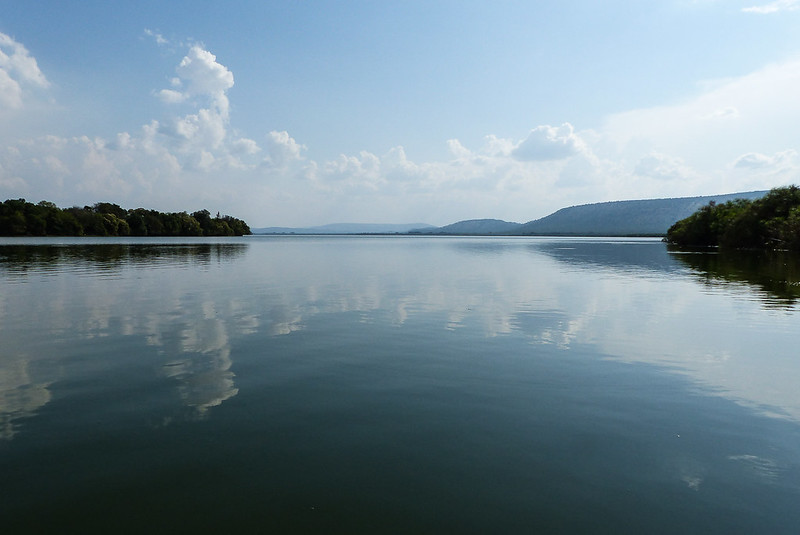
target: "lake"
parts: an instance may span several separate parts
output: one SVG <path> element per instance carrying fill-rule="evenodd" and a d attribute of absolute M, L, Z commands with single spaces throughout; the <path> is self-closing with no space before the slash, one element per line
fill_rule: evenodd
<path fill-rule="evenodd" d="M 655 239 L 253 236 L 221 239 L 0 239 L 0 514 L 4 533 L 123 532 L 294 533 L 787 533 L 800 533 L 800 269 L 795 258 L 779 255 L 672 251 Z"/>

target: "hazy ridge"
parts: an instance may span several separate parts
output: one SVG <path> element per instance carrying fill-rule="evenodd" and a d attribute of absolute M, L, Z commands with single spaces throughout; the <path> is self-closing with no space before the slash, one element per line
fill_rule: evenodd
<path fill-rule="evenodd" d="M 441 227 L 415 230 L 414 234 L 482 235 L 565 235 L 598 236 L 664 235 L 672 224 L 688 216 L 711 201 L 721 203 L 738 198 L 751 199 L 759 198 L 767 194 L 766 190 L 720 195 L 676 198 L 615 201 L 573 206 L 561 209 L 545 217 L 522 224 L 493 219 L 468 220 Z"/>
<path fill-rule="evenodd" d="M 582 205 L 565 208 L 543 218 L 526 223 L 517 230 L 518 234 L 549 234 L 598 236 L 631 235 L 664 235 L 672 224 L 690 215 L 703 206 L 712 201 L 722 203 L 739 198 L 750 199 L 761 198 L 768 191 L 753 191 L 722 195 L 678 198 L 620 201 Z"/>
<path fill-rule="evenodd" d="M 769 191 L 763 190 L 710 196 L 616 201 L 587 204 L 563 208 L 545 217 L 524 223 L 509 222 L 497 219 L 474 219 L 460 221 L 440 227 L 422 223 L 404 224 L 374 224 L 340 223 L 305 228 L 269 227 L 252 229 L 253 234 L 396 234 L 435 235 L 569 235 L 592 236 L 657 236 L 664 235 L 672 224 L 687 217 L 711 201 L 722 203 L 739 198 L 752 200 L 763 196 Z"/>

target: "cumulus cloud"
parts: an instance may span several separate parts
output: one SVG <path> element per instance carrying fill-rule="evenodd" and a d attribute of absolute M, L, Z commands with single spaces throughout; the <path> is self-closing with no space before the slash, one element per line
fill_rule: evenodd
<path fill-rule="evenodd" d="M 191 104 L 198 108 L 194 113 L 162 120 L 153 120 L 145 131 L 144 145 L 151 147 L 161 145 L 182 160 L 182 164 L 191 169 L 211 170 L 226 167 L 245 169 L 256 166 L 256 162 L 247 163 L 245 159 L 261 151 L 255 140 L 236 136 L 230 130 L 229 103 L 227 92 L 234 84 L 233 74 L 227 67 L 218 62 L 216 56 L 198 44 L 193 44 L 176 67 L 176 76 L 170 80 L 171 87 L 160 90 L 156 95 L 165 104 Z"/>
<path fill-rule="evenodd" d="M 189 114 L 162 125 L 159 131 L 164 134 L 179 140 L 181 149 L 189 151 L 193 148 L 204 147 L 215 149 L 219 148 L 227 136 L 227 128 L 228 122 L 226 117 L 212 109 L 200 109 L 196 114 Z"/>
<path fill-rule="evenodd" d="M 187 95 L 185 93 L 171 89 L 163 89 L 157 93 L 157 94 L 162 101 L 169 104 L 175 104 L 183 102 L 187 99 Z"/>
<path fill-rule="evenodd" d="M 403 182 L 424 180 L 427 175 L 425 166 L 421 165 L 409 160 L 403 147 L 399 146 L 392 148 L 383 156 L 381 160 L 384 173 L 387 179 L 395 183 L 399 182 Z"/>
<path fill-rule="evenodd" d="M 491 156 L 509 156 L 515 148 L 515 146 L 512 140 L 501 138 L 493 134 L 490 134 L 484 137 L 484 144 L 481 150 L 482 153 Z"/>
<path fill-rule="evenodd" d="M 451 139 L 446 142 L 451 155 L 458 159 L 460 158 L 467 159 L 472 157 L 472 152 L 462 145 L 462 143 L 457 139 Z"/>
<path fill-rule="evenodd" d="M 800 114 L 800 60 L 771 65 L 746 76 L 704 84 L 693 98 L 677 104 L 615 114 L 595 130 L 578 129 L 570 123 L 534 126 L 522 140 L 489 133 L 476 148 L 456 139 L 442 140 L 448 156 L 434 161 L 416 161 L 399 145 L 383 153 L 365 150 L 315 162 L 306 146 L 287 131 L 278 129 L 244 136 L 232 127 L 227 94 L 234 84 L 234 74 L 202 45 L 185 47 L 166 86 L 152 95 L 176 114 L 147 121 L 140 129 L 122 132 L 107 140 L 81 135 L 70 137 L 46 136 L 12 143 L 0 152 L 0 186 L 20 197 L 44 193 L 61 206 L 111 198 L 123 205 L 145 205 L 164 210 L 202 207 L 205 200 L 232 203 L 231 211 L 256 225 L 271 224 L 305 226 L 347 219 L 364 221 L 424 221 L 440 225 L 479 216 L 528 221 L 569 205 L 609 200 L 715 193 L 767 187 L 800 178 L 797 151 L 785 141 L 795 139 L 797 119 Z M 0 42 L 4 54 L 0 69 L 0 88 L 5 98 L 14 98 L 14 89 L 46 84 L 46 79 L 37 80 L 29 62 L 19 60 L 28 53 L 6 38 Z"/>
<path fill-rule="evenodd" d="M 326 162 L 323 168 L 323 176 L 326 181 L 330 180 L 344 182 L 350 186 L 365 187 L 375 190 L 384 180 L 381 171 L 381 163 L 379 157 L 367 151 L 362 151 L 356 156 L 348 156 L 343 154 L 339 155 L 336 159 Z"/>
<path fill-rule="evenodd" d="M 236 140 L 231 143 L 231 152 L 234 154 L 240 154 L 253 155 L 261 151 L 261 149 L 255 141 L 251 139 L 245 138 L 241 138 Z"/>
<path fill-rule="evenodd" d="M 0 108 L 19 108 L 22 104 L 22 89 L 17 81 L 12 78 L 6 71 L 0 69 Z"/>
<path fill-rule="evenodd" d="M 796 150 L 789 149 L 769 155 L 758 152 L 752 152 L 741 155 L 731 165 L 730 176 L 741 181 L 743 185 L 742 189 L 763 189 L 800 182 L 800 159 Z"/>
<path fill-rule="evenodd" d="M 773 156 L 769 156 L 759 153 L 748 153 L 737 158 L 733 165 L 734 168 L 757 169 L 780 168 L 786 166 L 792 166 L 796 160 L 798 155 L 797 151 L 791 149 L 789 150 L 777 153 Z"/>
<path fill-rule="evenodd" d="M 149 120 L 138 131 L 122 132 L 107 140 L 78 135 L 73 137 L 47 136 L 17 142 L 0 155 L 0 183 L 28 197 L 46 191 L 49 200 L 66 205 L 110 197 L 124 205 L 148 205 L 162 209 L 186 209 L 187 204 L 197 205 L 205 199 L 237 198 L 237 206 L 250 206 L 254 213 L 268 210 L 287 225 L 298 215 L 297 202 L 332 213 L 330 206 L 343 207 L 378 218 L 406 219 L 408 206 L 430 211 L 441 224 L 500 204 L 502 197 L 498 192 L 514 190 L 520 193 L 513 203 L 530 211 L 525 190 L 555 183 L 560 163 L 554 160 L 526 160 L 511 156 L 518 147 L 533 144 L 537 132 L 545 134 L 538 141 L 540 145 L 556 145 L 537 149 L 536 158 L 560 156 L 579 150 L 581 143 L 571 126 L 537 128 L 528 140 L 518 141 L 488 135 L 479 149 L 471 150 L 455 139 L 448 142 L 452 156 L 444 161 L 414 162 L 400 145 L 380 156 L 369 151 L 341 155 L 329 161 L 318 162 L 305 158 L 306 146 L 284 131 L 273 130 L 258 141 L 239 135 L 231 128 L 227 93 L 234 83 L 233 74 L 210 52 L 195 43 L 181 58 L 167 87 L 154 94 L 164 104 L 195 108 L 182 115 Z M 245 184 L 251 194 L 242 199 L 236 184 Z M 524 146 L 521 150 L 528 158 L 536 151 Z"/>
<path fill-rule="evenodd" d="M 758 6 L 754 6 L 743 8 L 742 11 L 747 13 L 764 14 L 770 14 L 782 11 L 793 11 L 800 8 L 800 0 L 776 0 L 770 3 Z"/>
<path fill-rule="evenodd" d="M 765 155 L 757 153 L 748 153 L 737 159 L 734 163 L 734 168 L 764 168 L 772 165 L 773 159 Z"/>
<path fill-rule="evenodd" d="M 248 164 L 242 159 L 260 152 L 260 148 L 256 142 L 247 138 L 239 138 L 230 132 L 229 101 L 226 93 L 234 84 L 233 74 L 227 67 L 218 62 L 216 56 L 199 45 L 194 43 L 176 67 L 176 76 L 170 80 L 171 87 L 160 90 L 156 95 L 165 104 L 189 103 L 198 108 L 195 112 L 159 121 L 152 121 L 145 133 L 147 146 L 162 145 L 182 160 L 182 164 L 191 169 L 208 170 L 226 167 L 245 169 L 256 164 Z"/>
<path fill-rule="evenodd" d="M 572 125 L 566 122 L 559 127 L 546 125 L 537 127 L 532 130 L 526 139 L 522 141 L 513 149 L 512 153 L 517 159 L 525 161 L 536 161 L 557 160 L 567 158 L 583 151 L 585 147 L 584 143 L 575 133 Z"/>
<path fill-rule="evenodd" d="M 25 87 L 47 88 L 50 84 L 39 68 L 36 60 L 25 47 L 6 34 L 0 32 L 0 109 L 5 108 L 15 109 L 22 107 Z"/>
<path fill-rule="evenodd" d="M 182 93 L 184 99 L 200 96 L 210 97 L 220 113 L 227 116 L 228 110 L 228 102 L 226 93 L 234 84 L 234 78 L 232 72 L 216 61 L 216 56 L 199 45 L 193 45 L 188 53 L 181 61 L 176 70 L 180 81 L 173 80 L 172 86 L 181 85 L 185 87 Z M 161 90 L 170 92 L 178 93 L 174 90 Z"/>
<path fill-rule="evenodd" d="M 162 90 L 156 96 L 169 103 L 183 103 L 195 108 L 186 114 L 163 119 L 153 119 L 134 132 L 121 132 L 109 140 L 79 135 L 70 137 L 48 135 L 26 140 L 18 140 L 0 155 L 0 181 L 7 187 L 13 187 L 22 197 L 47 193 L 48 199 L 63 205 L 86 202 L 91 199 L 114 198 L 116 202 L 138 206 L 155 202 L 163 209 L 185 209 L 185 202 L 199 203 L 206 199 L 220 199 L 233 195 L 230 183 L 243 178 L 243 172 L 252 172 L 258 168 L 260 147 L 254 140 L 237 135 L 230 127 L 226 91 L 233 86 L 233 76 L 227 68 L 216 61 L 216 56 L 194 44 L 176 67 L 177 76 L 171 80 L 171 88 Z M 45 85 L 47 80 L 36 77 L 31 62 L 23 61 L 26 51 L 3 35 L 2 44 L 4 52 L 11 45 L 17 55 L 3 53 L 0 86 L 6 79 L 2 75 L 15 74 L 17 79 Z M 219 180 L 219 171 L 225 171 L 226 184 Z"/>
<path fill-rule="evenodd" d="M 267 156 L 264 162 L 269 167 L 285 169 L 291 162 L 297 161 L 302 159 L 302 152 L 306 147 L 298 143 L 291 137 L 287 131 L 272 131 L 267 135 L 266 146 Z"/>
<path fill-rule="evenodd" d="M 105 195 L 125 194 L 131 190 L 132 184 L 127 181 L 128 176 L 123 172 L 127 170 L 125 159 L 117 152 L 108 149 L 104 141 L 83 136 L 68 138 L 53 136 L 45 136 L 38 139 L 21 142 L 15 148 L 13 156 L 4 158 L 8 173 L 24 181 L 25 189 L 33 193 L 70 189 L 82 194 Z"/>

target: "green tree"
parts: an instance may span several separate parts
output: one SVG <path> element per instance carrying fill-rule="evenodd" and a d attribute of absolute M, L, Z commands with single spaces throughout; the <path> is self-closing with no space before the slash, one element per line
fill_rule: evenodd
<path fill-rule="evenodd" d="M 687 218 L 677 222 L 669 229 L 666 239 L 672 243 L 684 246 L 719 246 L 723 248 L 734 248 L 800 249 L 800 189 L 796 185 L 782 188 L 776 188 L 760 199 L 749 201 L 740 199 L 719 205 L 710 204 L 702 208 Z"/>
<path fill-rule="evenodd" d="M 127 211 L 116 204 L 104 202 L 96 203 L 93 207 L 93 211 L 97 213 L 104 214 L 111 214 L 115 216 L 120 219 L 124 219 L 127 215 Z"/>
<path fill-rule="evenodd" d="M 137 236 L 148 236 L 148 231 L 146 221 L 146 217 L 147 211 L 142 208 L 137 208 L 139 209 L 128 210 L 125 219 L 129 227 L 130 235 Z"/>
<path fill-rule="evenodd" d="M 47 217 L 47 227 L 49 235 L 62 236 L 83 236 L 84 230 L 75 215 L 65 210 L 57 209 L 50 212 Z"/>
<path fill-rule="evenodd" d="M 207 210 L 202 210 L 190 215 L 186 212 L 166 213 L 141 208 L 126 210 L 116 204 L 104 202 L 89 206 L 60 209 L 53 202 L 41 201 L 35 205 L 23 199 L 10 199 L 0 203 L 0 235 L 7 236 L 83 235 L 106 236 L 225 236 L 250 234 L 249 228 L 243 221 L 227 216 L 212 218 Z"/>

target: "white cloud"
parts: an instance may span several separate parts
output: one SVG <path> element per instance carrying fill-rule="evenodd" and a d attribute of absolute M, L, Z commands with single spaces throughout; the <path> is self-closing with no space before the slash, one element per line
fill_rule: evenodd
<path fill-rule="evenodd" d="M 770 14 L 782 11 L 793 11 L 800 8 L 800 0 L 777 0 L 764 5 L 748 7 L 742 9 L 743 12 L 759 14 Z"/>
<path fill-rule="evenodd" d="M 50 84 L 39 68 L 36 59 L 30 55 L 25 47 L 4 33 L 0 32 L 0 109 L 5 108 L 17 109 L 21 107 L 23 103 L 24 88 L 29 87 L 47 88 Z"/>
<path fill-rule="evenodd" d="M 36 59 L 29 55 L 28 50 L 22 45 L 4 33 L 0 33 L 0 68 L 8 72 L 16 72 L 21 80 L 41 87 L 48 87 L 49 83 L 44 75 L 39 69 Z"/>
<path fill-rule="evenodd" d="M 40 195 L 47 191 L 48 199 L 63 205 L 113 198 L 115 202 L 137 206 L 147 205 L 164 209 L 186 209 L 186 203 L 195 206 L 208 199 L 218 201 L 233 196 L 230 183 L 242 179 L 245 172 L 252 172 L 258 165 L 257 153 L 261 150 L 256 142 L 230 132 L 226 91 L 233 85 L 233 76 L 227 68 L 216 62 L 215 56 L 195 44 L 176 69 L 181 78 L 172 80 L 172 87 L 186 90 L 164 89 L 156 96 L 170 103 L 184 102 L 196 108 L 186 115 L 146 123 L 138 133 L 121 132 L 109 141 L 100 138 L 47 136 L 17 141 L 0 156 L 0 183 L 7 187 L 12 186 L 24 196 Z"/>
<path fill-rule="evenodd" d="M 183 84 L 186 88 L 183 94 L 185 98 L 197 96 L 206 96 L 211 98 L 213 105 L 217 107 L 221 115 L 227 116 L 228 110 L 228 101 L 225 92 L 235 84 L 233 74 L 223 65 L 216 61 L 216 56 L 198 45 L 193 45 L 188 53 L 181 61 L 176 70 L 180 78 L 178 86 Z M 172 85 L 176 87 L 176 82 L 173 78 Z"/>
<path fill-rule="evenodd" d="M 291 163 L 302 159 L 302 151 L 307 148 L 303 145 L 299 144 L 285 131 L 280 132 L 272 131 L 267 136 L 266 146 L 267 156 L 264 163 L 270 167 L 284 169 Z"/>
<path fill-rule="evenodd" d="M 398 146 L 389 150 L 381 159 L 381 163 L 384 173 L 388 180 L 394 183 L 423 180 L 427 177 L 425 167 L 409 160 L 402 146 Z"/>
<path fill-rule="evenodd" d="M 145 35 L 151 37 L 155 40 L 158 45 L 166 45 L 170 42 L 159 33 L 149 29 L 144 30 Z"/>
<path fill-rule="evenodd" d="M 195 43 L 176 67 L 177 76 L 170 80 L 171 88 L 162 89 L 156 94 L 161 101 L 168 104 L 192 103 L 197 106 L 208 105 L 183 116 L 152 122 L 147 145 L 160 144 L 182 160 L 182 164 L 191 169 L 209 170 L 224 167 L 245 168 L 249 165 L 240 158 L 256 154 L 260 149 L 254 140 L 236 137 L 229 132 L 229 101 L 226 93 L 234 84 L 234 76 L 228 68 L 216 61 L 216 56 Z"/>
<path fill-rule="evenodd" d="M 521 142 L 513 149 L 512 153 L 517 159 L 525 161 L 540 161 L 564 159 L 579 153 L 585 149 L 585 144 L 575 133 L 572 125 L 567 122 L 558 127 L 546 125 L 537 127 L 532 130 L 526 139 Z"/>
<path fill-rule="evenodd" d="M 163 89 L 157 93 L 158 97 L 164 102 L 170 104 L 175 104 L 183 102 L 187 99 L 187 95 L 179 91 L 174 90 L 170 89 Z"/>
<path fill-rule="evenodd" d="M 341 182 L 351 187 L 365 187 L 375 190 L 385 180 L 381 173 L 381 165 L 380 158 L 373 154 L 366 151 L 361 151 L 358 156 L 347 156 L 342 154 L 334 160 L 326 162 L 322 169 L 320 184 L 326 185 L 331 182 Z"/>
<path fill-rule="evenodd" d="M 182 114 L 149 120 L 138 130 L 122 132 L 105 140 L 78 135 L 70 137 L 44 136 L 25 141 L 17 140 L 0 153 L 0 185 L 17 196 L 46 196 L 61 206 L 112 199 L 122 205 L 182 210 L 203 207 L 210 201 L 257 226 L 270 224 L 302 226 L 348 220 L 380 222 L 423 221 L 439 224 L 483 216 L 526 222 L 568 205 L 609 200 L 718 193 L 749 189 L 763 189 L 800 178 L 797 146 L 792 146 L 800 113 L 800 60 L 771 65 L 746 76 L 704 84 L 693 98 L 677 104 L 614 114 L 598 130 L 579 130 L 570 123 L 535 126 L 523 140 L 489 133 L 478 147 L 470 147 L 458 139 L 443 141 L 450 154 L 439 161 L 414 161 L 400 145 L 382 154 L 362 150 L 326 161 L 312 159 L 306 146 L 287 132 L 276 130 L 245 137 L 232 128 L 227 95 L 234 83 L 233 73 L 210 52 L 195 43 L 181 58 L 167 87 L 153 95 Z M 25 97 L 22 76 L 15 70 L 0 68 L 0 89 L 6 84 L 5 98 Z"/>
<path fill-rule="evenodd" d="M 472 152 L 462 145 L 458 139 L 451 139 L 447 141 L 448 149 L 451 155 L 457 159 L 461 158 L 466 159 L 472 158 Z"/>
<path fill-rule="evenodd" d="M 22 89 L 17 81 L 12 78 L 5 70 L 0 69 L 0 109 L 5 108 L 19 108 L 22 104 Z"/>
<path fill-rule="evenodd" d="M 682 178 L 679 182 L 662 179 L 659 184 L 626 184 L 637 197 L 657 194 L 666 196 L 712 194 L 750 189 L 767 189 L 800 177 L 785 165 L 780 178 L 757 169 L 758 158 L 747 154 L 772 154 L 779 150 L 798 150 L 799 146 L 786 145 L 797 139 L 796 128 L 800 115 L 800 58 L 773 64 L 743 76 L 703 84 L 695 96 L 677 104 L 629 111 L 608 117 L 592 144 L 592 150 L 604 158 L 618 163 L 641 177 Z M 658 162 L 652 155 L 662 155 Z"/>
<path fill-rule="evenodd" d="M 734 163 L 734 167 L 739 168 L 764 168 L 772 165 L 774 159 L 765 155 L 757 153 L 748 153 L 738 158 Z"/>
<path fill-rule="evenodd" d="M 484 137 L 484 145 L 481 150 L 482 153 L 491 156 L 507 156 L 511 154 L 515 147 L 513 141 L 509 139 L 500 138 L 493 134 L 491 134 Z"/>
<path fill-rule="evenodd" d="M 220 147 L 227 135 L 227 118 L 215 110 L 207 109 L 201 109 L 195 114 L 189 114 L 176 120 L 169 126 L 164 128 L 164 132 L 175 136 L 187 142 L 188 146 L 210 147 L 215 149 Z"/>
<path fill-rule="evenodd" d="M 231 152 L 234 154 L 240 154 L 253 155 L 261 151 L 260 147 L 258 145 L 254 140 L 245 138 L 241 138 L 236 140 L 231 143 Z"/>
<path fill-rule="evenodd" d="M 747 153 L 736 159 L 732 165 L 734 175 L 739 175 L 753 182 L 756 187 L 765 187 L 758 184 L 768 184 L 772 186 L 777 186 L 800 182 L 800 159 L 796 150 L 790 149 L 770 156 L 759 153 Z"/>

